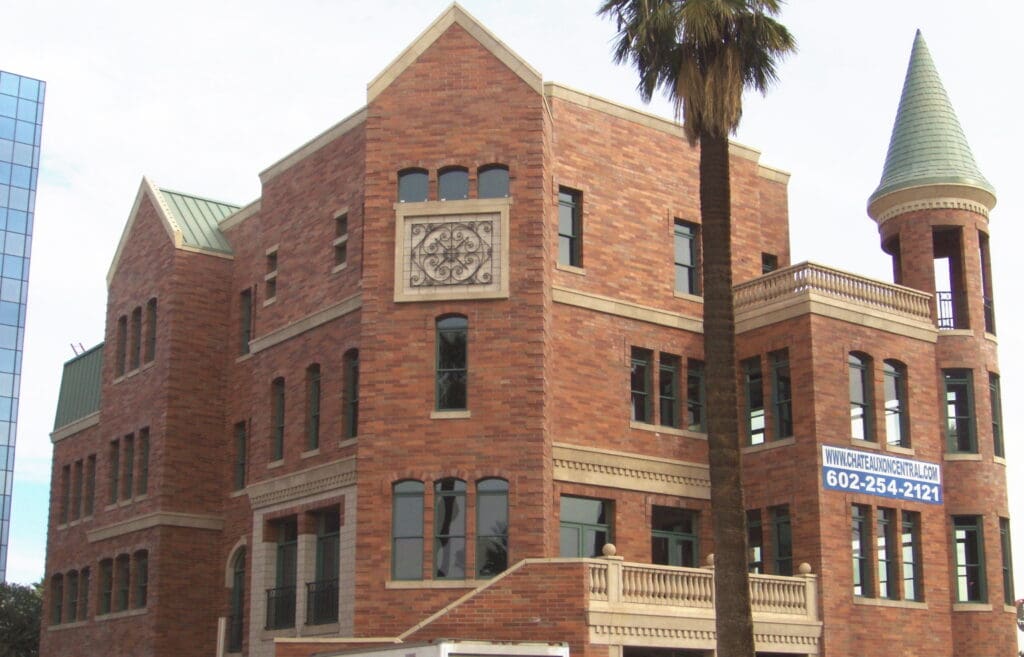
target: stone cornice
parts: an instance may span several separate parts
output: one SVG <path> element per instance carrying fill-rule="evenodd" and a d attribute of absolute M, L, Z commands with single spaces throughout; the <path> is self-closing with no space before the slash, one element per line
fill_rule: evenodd
<path fill-rule="evenodd" d="M 101 412 L 97 411 L 54 430 L 50 435 L 51 441 L 54 444 L 63 440 L 88 428 L 99 424 Z"/>
<path fill-rule="evenodd" d="M 253 509 L 257 509 L 281 503 L 300 499 L 326 491 L 352 486 L 356 483 L 356 465 L 355 458 L 351 457 L 247 486 L 246 491 Z"/>
<path fill-rule="evenodd" d="M 700 499 L 710 499 L 710 485 L 708 467 L 700 464 L 630 453 L 598 449 L 554 442 L 553 449 L 554 479 L 564 481 L 631 490 L 639 490 L 654 493 L 685 496 Z"/>
<path fill-rule="evenodd" d="M 156 527 L 174 527 L 216 531 L 223 529 L 224 520 L 218 516 L 172 512 L 153 512 L 86 532 L 88 541 L 92 543 L 135 532 Z"/>
<path fill-rule="evenodd" d="M 254 339 L 250 343 L 250 353 L 256 353 L 278 344 L 307 331 L 357 310 L 361 307 L 361 294 L 357 293 L 331 306 L 326 307 L 299 320 Z"/>
<path fill-rule="evenodd" d="M 703 323 L 701 319 L 647 306 L 555 285 L 552 289 L 552 298 L 556 303 L 560 303 L 663 326 L 691 331 L 697 333 L 703 333 Z"/>

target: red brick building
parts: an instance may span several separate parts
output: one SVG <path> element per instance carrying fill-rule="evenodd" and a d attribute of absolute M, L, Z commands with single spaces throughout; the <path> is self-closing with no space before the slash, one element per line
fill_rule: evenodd
<path fill-rule="evenodd" d="M 715 640 L 704 394 L 697 154 L 673 123 L 544 80 L 459 6 L 452 6 L 368 86 L 367 105 L 261 173 L 262 195 L 243 209 L 142 183 L 109 273 L 105 343 L 66 364 L 57 414 L 42 655 L 306 655 L 443 638 L 567 643 L 572 654 L 600 657 L 711 654 Z M 1010 655 L 1015 637 L 996 341 L 988 256 L 988 215 L 996 197 L 976 167 L 921 38 L 917 39 L 883 178 L 869 205 L 899 286 L 790 259 L 785 173 L 760 165 L 757 151 L 732 145 L 733 229 L 744 473 L 756 641 L 762 655 Z"/>

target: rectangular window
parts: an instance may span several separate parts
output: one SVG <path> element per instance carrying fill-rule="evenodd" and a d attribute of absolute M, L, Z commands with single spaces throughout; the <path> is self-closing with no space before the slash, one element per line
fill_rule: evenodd
<path fill-rule="evenodd" d="M 692 431 L 701 432 L 706 432 L 705 403 L 704 362 L 699 360 L 689 359 L 687 363 L 687 428 Z"/>
<path fill-rule="evenodd" d="M 982 528 L 982 518 L 978 516 L 953 516 L 953 534 L 954 548 L 956 601 L 961 602 L 985 602 L 987 598 L 985 579 L 984 546 Z"/>
<path fill-rule="evenodd" d="M 265 302 L 269 302 L 276 298 L 277 288 L 278 264 L 278 251 L 276 247 L 267 250 L 265 263 L 266 271 L 264 278 L 265 284 L 264 297 L 265 295 Z"/>
<path fill-rule="evenodd" d="M 109 453 L 109 503 L 113 504 L 117 502 L 119 493 L 120 479 L 120 440 L 114 440 L 110 442 Z"/>
<path fill-rule="evenodd" d="M 348 214 L 344 213 L 335 217 L 335 237 L 333 241 L 334 255 L 333 263 L 336 270 L 344 267 L 347 263 L 347 244 L 349 236 L 348 219 Z"/>
<path fill-rule="evenodd" d="M 88 605 L 90 590 L 90 570 L 87 566 L 80 571 L 79 580 L 79 589 L 78 612 L 79 617 L 83 620 L 88 619 Z"/>
<path fill-rule="evenodd" d="M 408 480 L 393 484 L 392 537 L 392 577 L 397 580 L 418 580 L 423 578 L 424 526 L 424 487 L 423 482 Z"/>
<path fill-rule="evenodd" d="M 285 426 L 285 380 L 282 378 L 276 378 L 272 384 L 272 390 L 271 409 L 272 415 L 271 450 L 271 460 L 274 461 L 283 459 L 284 438 Z"/>
<path fill-rule="evenodd" d="M 760 358 L 754 357 L 742 361 L 742 368 L 744 375 L 744 386 L 747 421 L 746 425 L 747 445 L 757 445 L 765 443 L 765 413 L 763 385 Z"/>
<path fill-rule="evenodd" d="M 315 550 L 315 581 L 307 584 L 307 606 L 306 623 L 312 625 L 338 622 L 339 551 L 340 539 L 340 516 L 337 509 L 317 513 L 317 530 Z"/>
<path fill-rule="evenodd" d="M 440 411 L 451 410 L 467 410 L 468 364 L 468 322 L 465 317 L 454 315 L 440 318 L 436 321 L 436 409 Z"/>
<path fill-rule="evenodd" d="M 909 416 L 908 418 L 906 368 L 896 361 L 886 360 L 883 364 L 885 407 L 885 423 L 887 444 L 895 446 L 910 447 Z"/>
<path fill-rule="evenodd" d="M 560 557 L 601 557 L 604 544 L 612 542 L 611 533 L 611 502 L 605 500 L 574 497 L 562 495 L 560 499 Z"/>
<path fill-rule="evenodd" d="M 558 263 L 578 267 L 583 267 L 582 254 L 582 214 L 581 210 L 582 192 L 564 187 L 559 187 L 559 224 Z"/>
<path fill-rule="evenodd" d="M 793 574 L 792 561 L 792 535 L 791 522 L 788 504 L 769 508 L 772 525 L 772 535 L 774 555 L 774 574 L 789 576 Z"/>
<path fill-rule="evenodd" d="M 148 428 L 143 428 L 139 430 L 139 464 L 136 491 L 138 495 L 146 494 L 148 490 L 149 466 L 150 442 L 150 433 Z"/>
<path fill-rule="evenodd" d="M 657 564 L 687 567 L 699 567 L 699 560 L 697 523 L 698 517 L 697 511 L 661 506 L 653 506 L 651 519 L 652 535 L 652 563 Z"/>
<path fill-rule="evenodd" d="M 465 511 L 466 483 L 458 479 L 449 478 L 436 482 L 434 490 L 434 573 L 437 579 L 464 579 L 466 575 L 465 563 L 466 547 L 466 518 Z"/>
<path fill-rule="evenodd" d="M 134 573 L 134 591 L 133 608 L 143 608 L 147 606 L 148 588 L 148 552 L 144 550 L 135 553 Z"/>
<path fill-rule="evenodd" d="M 848 374 L 851 424 L 851 436 L 855 439 L 870 441 L 874 440 L 873 426 L 872 391 L 872 372 L 871 359 L 865 355 L 851 352 L 848 356 Z"/>
<path fill-rule="evenodd" d="M 78 620 L 78 607 L 79 585 L 78 576 L 77 572 L 73 571 L 67 575 L 67 588 L 65 617 L 67 622 L 72 623 Z"/>
<path fill-rule="evenodd" d="M 295 627 L 295 612 L 297 569 L 297 519 L 293 517 L 275 523 L 277 537 L 275 567 L 275 587 L 267 590 L 267 608 L 266 629 L 270 630 Z"/>
<path fill-rule="evenodd" d="M 314 450 L 319 448 L 321 391 L 321 377 L 319 365 L 314 364 L 307 368 L 306 384 L 307 392 L 306 437 L 306 450 Z"/>
<path fill-rule="evenodd" d="M 82 504 L 84 465 L 83 460 L 80 459 L 75 462 L 72 477 L 71 519 L 76 520 L 80 519 L 82 514 Z"/>
<path fill-rule="evenodd" d="M 86 463 L 85 480 L 84 505 L 84 515 L 87 517 L 93 514 L 95 499 L 96 458 L 96 454 L 88 455 Z"/>
<path fill-rule="evenodd" d="M 239 298 L 240 315 L 239 334 L 239 353 L 244 355 L 250 353 L 250 343 L 253 337 L 253 300 L 252 289 L 250 288 L 241 292 Z"/>
<path fill-rule="evenodd" d="M 995 457 L 1005 457 L 1004 445 L 1002 429 L 1002 416 L 1001 403 L 1000 380 L 999 376 L 993 373 L 989 373 L 989 384 L 992 421 L 993 449 Z"/>
<path fill-rule="evenodd" d="M 140 307 L 136 307 L 133 311 L 131 317 L 130 352 L 130 370 L 138 369 L 140 365 L 142 333 L 142 311 Z"/>
<path fill-rule="evenodd" d="M 476 563 L 477 577 L 491 577 L 505 570 L 508 563 L 508 481 L 496 478 L 489 478 L 478 482 L 476 502 L 477 509 L 476 528 L 477 539 L 476 550 Z"/>
<path fill-rule="evenodd" d="M 977 453 L 972 387 L 972 371 L 965 369 L 943 370 L 945 393 L 947 437 L 947 450 L 951 452 L 968 453 Z"/>
<path fill-rule="evenodd" d="M 870 552 L 870 507 L 854 504 L 852 508 L 851 525 L 851 540 L 853 571 L 853 595 L 863 597 L 873 597 Z"/>
<path fill-rule="evenodd" d="M 144 362 L 151 362 L 155 359 L 156 345 L 157 300 L 153 298 L 147 302 L 146 311 L 146 337 L 144 355 Z"/>
<path fill-rule="evenodd" d="M 122 481 L 122 491 L 121 495 L 122 499 L 131 499 L 133 494 L 134 476 L 134 434 L 129 434 L 124 437 L 122 444 L 123 453 L 122 458 L 124 469 L 124 473 Z"/>
<path fill-rule="evenodd" d="M 793 435 L 792 396 L 792 383 L 788 355 L 788 350 L 780 350 L 769 354 L 772 370 L 772 393 L 774 412 L 775 439 L 785 438 Z"/>
<path fill-rule="evenodd" d="M 653 353 L 649 350 L 636 347 L 631 347 L 631 369 L 630 378 L 631 400 L 631 420 L 637 422 L 650 423 L 652 419 L 652 411 L 651 400 Z"/>
<path fill-rule="evenodd" d="M 674 248 L 675 292 L 692 295 L 700 295 L 700 286 L 698 264 L 698 258 L 699 230 L 697 225 L 676 219 L 674 226 Z"/>
<path fill-rule="evenodd" d="M 659 356 L 659 424 L 663 426 L 680 428 L 680 411 L 679 394 L 681 362 L 681 357 L 661 352 Z"/>
<path fill-rule="evenodd" d="M 1004 604 L 1011 606 L 1015 604 L 1015 599 L 1012 560 L 1012 552 L 1010 534 L 1010 523 L 1008 518 L 1000 518 L 999 523 L 1000 541 L 1002 561 L 1002 576 L 1004 599 Z"/>
<path fill-rule="evenodd" d="M 778 259 L 777 255 L 768 253 L 761 253 L 762 265 L 762 274 L 768 274 L 778 269 Z"/>
<path fill-rule="evenodd" d="M 51 590 L 50 594 L 51 602 L 51 625 L 60 625 L 63 621 L 63 600 L 64 596 L 63 585 L 63 576 L 59 574 L 51 578 Z"/>
<path fill-rule="evenodd" d="M 127 351 L 127 316 L 122 315 L 117 319 L 116 338 L 117 347 L 116 356 L 116 376 L 122 376 L 126 373 Z"/>
<path fill-rule="evenodd" d="M 113 562 L 110 558 L 100 561 L 99 596 L 98 607 L 97 614 L 109 614 L 112 610 L 113 580 Z"/>
<path fill-rule="evenodd" d="M 892 509 L 878 508 L 876 512 L 876 528 L 875 539 L 878 585 L 877 589 L 879 597 L 894 599 L 899 599 L 897 572 L 896 521 L 896 512 Z"/>
<path fill-rule="evenodd" d="M 760 508 L 746 511 L 747 544 L 748 550 L 748 570 L 752 573 L 764 573 L 763 531 L 762 526 L 761 513 Z"/>
<path fill-rule="evenodd" d="M 117 556 L 115 563 L 115 590 L 114 611 L 122 611 L 128 609 L 130 589 L 130 564 L 128 554 Z"/>
<path fill-rule="evenodd" d="M 246 483 L 247 463 L 247 426 L 245 421 L 234 424 L 234 431 L 235 454 L 234 465 L 234 489 L 239 490 L 243 489 Z"/>
<path fill-rule="evenodd" d="M 919 512 L 902 511 L 901 532 L 902 563 L 903 579 L 903 595 L 906 600 L 920 601 L 924 599 L 923 593 L 921 569 L 922 565 L 921 555 L 920 522 L 920 516 Z"/>
<path fill-rule="evenodd" d="M 67 524 L 69 517 L 71 479 L 71 465 L 66 465 L 62 467 L 61 474 L 60 499 L 59 508 L 59 524 Z"/>

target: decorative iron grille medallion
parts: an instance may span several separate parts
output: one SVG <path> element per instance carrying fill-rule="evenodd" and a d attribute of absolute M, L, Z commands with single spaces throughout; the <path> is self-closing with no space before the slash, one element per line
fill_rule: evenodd
<path fill-rule="evenodd" d="M 411 288 L 462 285 L 488 285 L 494 280 L 492 246 L 494 229 L 493 220 L 416 223 L 411 225 L 410 265 L 411 269 L 408 283 Z"/>

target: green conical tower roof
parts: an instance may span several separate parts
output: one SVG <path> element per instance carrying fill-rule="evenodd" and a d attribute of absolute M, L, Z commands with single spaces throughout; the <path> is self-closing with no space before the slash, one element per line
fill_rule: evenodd
<path fill-rule="evenodd" d="M 869 199 L 869 206 L 878 199 L 891 193 L 912 188 L 933 185 L 955 185 L 972 187 L 990 194 L 994 205 L 995 190 L 978 169 L 962 129 L 938 74 L 920 30 L 917 30 L 902 93 L 879 186 Z"/>

